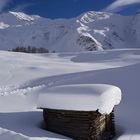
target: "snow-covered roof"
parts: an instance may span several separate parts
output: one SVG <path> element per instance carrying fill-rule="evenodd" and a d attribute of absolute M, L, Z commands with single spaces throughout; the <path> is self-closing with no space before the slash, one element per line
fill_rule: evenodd
<path fill-rule="evenodd" d="M 38 103 L 38 107 L 41 108 L 57 109 L 72 110 L 89 111 L 93 111 L 98 109 L 100 113 L 105 114 L 103 113 L 107 114 L 111 113 L 115 105 L 119 104 L 121 100 L 121 91 L 118 87 L 110 85 L 100 84 L 77 84 L 75 85 L 67 85 L 54 87 L 47 90 L 46 93 L 41 93 L 39 96 Z"/>

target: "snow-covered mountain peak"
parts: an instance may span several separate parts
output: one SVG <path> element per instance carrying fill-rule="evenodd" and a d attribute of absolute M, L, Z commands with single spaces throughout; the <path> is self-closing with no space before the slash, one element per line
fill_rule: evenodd
<path fill-rule="evenodd" d="M 16 16 L 17 19 L 28 21 L 33 21 L 39 18 L 40 18 L 40 16 L 34 15 L 30 16 L 22 12 L 15 12 L 9 11 L 9 13 L 15 16 Z"/>
<path fill-rule="evenodd" d="M 46 47 L 50 52 L 54 52 L 88 51 L 99 50 L 106 49 L 132 47 L 139 47 L 140 39 L 139 40 L 140 32 L 139 28 L 140 22 L 140 15 L 130 16 L 123 16 L 115 14 L 103 12 L 99 12 L 89 11 L 75 18 L 69 19 L 55 19 L 53 20 L 37 16 L 32 15 L 28 15 L 24 13 L 18 12 L 11 12 L 0 14 L 0 43 L 1 41 L 0 50 L 10 50 L 19 46 L 26 47 L 30 46 L 37 47 Z"/>
<path fill-rule="evenodd" d="M 31 16 L 21 12 L 16 12 L 8 11 L 10 12 L 0 14 L 0 29 L 12 28 L 15 27 L 20 27 L 33 24 L 33 23 L 37 21 L 40 17 L 35 15 L 31 15 Z"/>
<path fill-rule="evenodd" d="M 81 20 L 83 23 L 87 23 L 92 22 L 97 20 L 101 20 L 110 18 L 110 17 L 112 14 L 111 13 L 101 12 L 90 11 L 85 13 L 81 16 Z"/>

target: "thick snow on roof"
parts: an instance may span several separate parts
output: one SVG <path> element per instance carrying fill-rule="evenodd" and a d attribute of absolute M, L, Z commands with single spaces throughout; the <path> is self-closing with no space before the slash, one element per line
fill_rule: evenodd
<path fill-rule="evenodd" d="M 110 85 L 100 84 L 78 84 L 76 85 L 69 85 L 59 86 L 52 88 L 48 89 L 46 92 L 39 95 L 38 103 L 38 107 L 45 108 L 57 109 L 74 110 L 78 110 L 89 111 L 96 110 L 98 109 L 100 113 L 110 114 L 114 107 L 114 106 L 120 103 L 121 97 L 121 91 L 118 87 Z"/>

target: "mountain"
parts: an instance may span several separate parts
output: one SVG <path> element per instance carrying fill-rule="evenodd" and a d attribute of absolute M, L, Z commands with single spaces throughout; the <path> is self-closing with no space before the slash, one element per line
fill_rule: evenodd
<path fill-rule="evenodd" d="M 53 20 L 45 18 L 35 15 L 28 15 L 24 13 L 18 12 L 13 12 L 9 11 L 11 12 L 0 14 L 0 50 L 10 50 L 17 47 L 26 47 L 30 46 L 39 47 L 43 47 L 48 48 L 50 52 L 52 51 L 61 52 L 82 51 L 89 50 L 87 51 L 98 50 L 117 48 L 124 48 L 139 47 L 140 41 L 139 37 L 140 35 L 140 31 L 139 27 L 140 23 L 140 13 L 133 16 L 123 16 L 115 14 L 103 12 L 97 12 L 91 11 L 84 13 L 79 16 L 75 18 L 69 19 L 57 19 Z"/>

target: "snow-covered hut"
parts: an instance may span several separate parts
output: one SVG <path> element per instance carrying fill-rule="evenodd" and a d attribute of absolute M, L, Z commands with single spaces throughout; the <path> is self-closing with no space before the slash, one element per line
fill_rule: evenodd
<path fill-rule="evenodd" d="M 76 85 L 67 85 L 54 87 L 47 90 L 46 93 L 43 93 L 39 95 L 38 106 L 39 108 L 43 109 L 43 116 L 45 121 L 46 127 L 47 130 L 62 134 L 68 136 L 77 140 L 109 140 L 114 137 L 115 133 L 114 118 L 114 114 L 113 110 L 115 105 L 119 104 L 121 99 L 121 91 L 118 87 L 110 85 L 100 84 L 80 84 Z"/>

